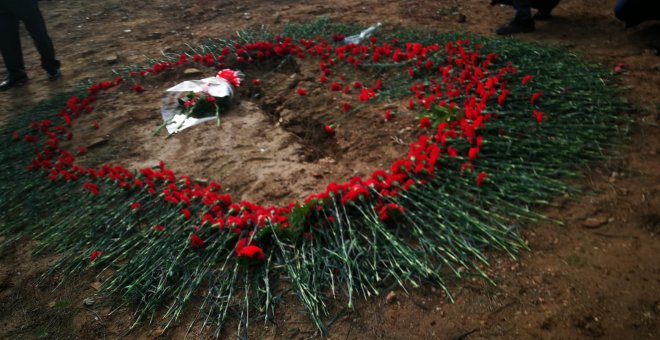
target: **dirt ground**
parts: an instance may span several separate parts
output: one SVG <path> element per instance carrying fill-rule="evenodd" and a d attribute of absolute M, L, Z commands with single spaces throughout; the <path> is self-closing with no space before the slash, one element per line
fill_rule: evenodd
<path fill-rule="evenodd" d="M 575 183 L 598 192 L 573 199 L 559 198 L 544 213 L 565 223 L 532 225 L 524 232 L 531 249 L 516 261 L 494 253 L 489 271 L 498 286 L 470 280 L 451 283 L 457 301 L 453 305 L 437 290 L 427 287 L 361 301 L 355 310 L 339 317 L 330 327 L 330 338 L 551 339 L 557 338 L 654 339 L 660 337 L 660 179 L 660 57 L 653 55 L 650 47 L 660 47 L 660 22 L 627 29 L 612 16 L 613 1 L 564 0 L 551 20 L 537 23 L 537 31 L 517 38 L 561 46 L 605 65 L 624 64 L 620 82 L 629 89 L 627 98 L 638 107 L 627 112 L 635 121 L 626 158 L 618 162 L 595 164 L 583 182 Z M 311 104 L 298 97 L 279 97 L 266 89 L 260 101 L 238 100 L 219 128 L 210 123 L 170 138 L 150 136 L 158 124 L 157 109 L 164 82 L 157 77 L 145 84 L 147 91 L 140 97 L 125 93 L 100 100 L 97 111 L 81 120 L 72 146 L 99 145 L 99 152 L 92 150 L 82 162 L 116 161 L 128 167 L 147 166 L 162 159 L 176 170 L 200 178 L 211 178 L 230 185 L 224 189 L 242 198 L 273 204 L 298 199 L 332 181 L 369 173 L 371 164 L 385 164 L 405 151 L 412 119 L 403 117 L 395 124 L 372 124 L 385 107 L 356 109 L 337 122 L 358 131 L 371 130 L 375 133 L 352 135 L 339 129 L 336 137 L 301 133 L 300 122 L 322 126 L 344 98 L 322 95 Z M 38 55 L 26 34 L 22 37 L 30 81 L 26 86 L 0 94 L 0 122 L 17 110 L 89 79 L 96 81 L 110 79 L 112 67 L 144 63 L 144 55 L 157 57 L 161 51 L 184 50 L 184 43 L 231 35 L 238 30 L 266 23 L 276 31 L 287 22 L 306 21 L 327 14 L 331 19 L 370 25 L 379 22 L 396 27 L 408 26 L 437 31 L 469 31 L 489 36 L 513 15 L 509 7 L 491 7 L 488 0 L 386 1 L 260 1 L 164 0 L 142 1 L 112 0 L 98 1 L 57 0 L 39 2 L 63 66 L 63 79 L 50 83 L 38 65 Z M 26 241 L 0 257 L 0 338 L 154 338 L 163 332 L 158 321 L 126 334 L 131 324 L 131 309 L 97 293 L 98 279 L 91 272 L 69 280 L 66 285 L 54 290 L 57 277 L 36 288 L 33 281 L 54 261 L 55 256 L 32 256 L 32 241 Z M 319 336 L 291 297 L 280 309 L 277 325 L 254 325 L 253 334 L 258 338 L 307 338 Z M 272 75 L 263 89 L 308 86 L 310 71 L 293 67 Z M 175 338 L 184 337 L 188 324 L 182 323 L 162 336 Z M 237 98 L 248 98 L 255 91 L 246 85 Z M 378 154 L 363 154 L 363 143 L 377 148 Z M 97 131 L 89 127 L 95 119 L 102 125 Z M 87 297 L 95 300 L 90 306 L 82 303 Z"/>

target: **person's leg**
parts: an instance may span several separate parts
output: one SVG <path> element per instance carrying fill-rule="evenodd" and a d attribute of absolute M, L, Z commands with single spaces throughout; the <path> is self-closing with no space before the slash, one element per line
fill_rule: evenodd
<path fill-rule="evenodd" d="M 523 22 L 532 19 L 531 10 L 531 0 L 513 0 L 513 6 L 516 11 L 514 20 L 516 21 Z"/>
<path fill-rule="evenodd" d="M 14 12 L 17 18 L 23 22 L 33 40 L 35 45 L 41 56 L 41 65 L 43 69 L 47 71 L 50 78 L 59 71 L 60 63 L 55 56 L 55 51 L 51 40 L 48 34 L 47 28 L 42 15 L 40 11 L 36 0 L 21 0 L 20 5 L 16 5 Z"/>
<path fill-rule="evenodd" d="M 19 34 L 19 20 L 11 14 L 11 13 L 0 8 L 0 52 L 2 55 L 8 74 L 10 78 L 25 78 L 26 76 Z"/>
<path fill-rule="evenodd" d="M 502 27 L 496 30 L 496 34 L 501 35 L 507 35 L 524 32 L 530 32 L 534 31 L 534 21 L 531 15 L 531 4 L 530 0 L 513 0 L 513 5 L 516 12 L 514 19 L 509 24 Z"/>
<path fill-rule="evenodd" d="M 550 18 L 552 10 L 557 6 L 560 0 L 532 0 L 532 7 L 538 9 L 538 12 L 534 15 L 534 19 L 539 20 L 544 20 Z"/>

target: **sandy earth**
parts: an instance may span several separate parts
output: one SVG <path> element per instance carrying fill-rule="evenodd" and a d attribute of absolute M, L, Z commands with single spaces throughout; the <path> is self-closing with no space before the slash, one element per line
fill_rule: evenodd
<path fill-rule="evenodd" d="M 356 310 L 338 318 L 331 328 L 330 338 L 446 338 L 450 339 L 507 338 L 567 338 L 652 339 L 660 336 L 660 240 L 660 177 L 659 134 L 660 58 L 651 54 L 650 46 L 660 46 L 660 23 L 647 23 L 626 31 L 611 13 L 612 1 L 597 5 L 588 0 L 566 0 L 556 9 L 553 20 L 537 23 L 537 31 L 519 38 L 562 46 L 606 65 L 626 64 L 620 81 L 631 89 L 627 96 L 638 108 L 628 113 L 636 120 L 627 157 L 621 161 L 594 165 L 581 185 L 597 190 L 599 194 L 580 196 L 576 201 L 559 198 L 545 212 L 566 225 L 541 224 L 530 226 L 524 234 L 531 248 L 517 262 L 495 253 L 490 273 L 499 285 L 494 287 L 467 280 L 453 284 L 457 303 L 451 304 L 437 291 L 427 286 L 410 292 L 395 291 L 396 297 L 388 301 L 384 296 L 360 302 Z M 249 100 L 255 89 L 243 88 L 220 128 L 207 124 L 170 138 L 150 136 L 158 124 L 157 105 L 164 84 L 185 78 L 177 74 L 168 80 L 154 78 L 145 84 L 147 91 L 138 99 L 129 93 L 101 98 L 99 109 L 79 123 L 73 145 L 94 146 L 82 162 L 114 161 L 130 167 L 149 165 L 161 159 L 174 168 L 197 178 L 218 179 L 234 195 L 264 203 L 279 203 L 297 199 L 329 182 L 367 173 L 374 164 L 385 164 L 406 150 L 411 120 L 401 119 L 395 124 L 374 124 L 384 107 L 358 108 L 341 115 L 338 123 L 352 129 L 339 129 L 335 137 L 307 132 L 310 126 L 322 126 L 344 98 L 323 94 L 314 100 L 278 94 L 282 88 L 304 87 L 313 73 L 297 64 L 265 79 L 261 100 Z M 409 26 L 438 31 L 468 31 L 488 35 L 511 17 L 511 8 L 489 6 L 487 0 L 443 1 L 304 1 L 142 1 L 110 0 L 102 1 L 41 1 L 41 6 L 62 63 L 64 78 L 52 84 L 38 67 L 38 57 L 27 36 L 22 37 L 31 82 L 22 88 L 0 94 L 0 121 L 17 110 L 89 79 L 96 81 L 111 78 L 112 67 L 142 63 L 145 55 L 157 57 L 160 52 L 185 49 L 185 43 L 229 35 L 240 29 L 266 24 L 276 30 L 287 22 L 308 20 L 325 14 L 331 18 L 370 25 L 379 21 L 390 26 Z M 71 338 L 122 337 L 131 323 L 131 309 L 97 293 L 94 274 L 89 272 L 52 292 L 55 280 L 37 288 L 32 283 L 54 258 L 31 256 L 32 242 L 26 241 L 0 257 L 0 338 Z M 291 299 L 280 308 L 279 325 L 255 325 L 253 332 L 257 338 L 314 338 L 315 329 Z M 157 322 L 139 327 L 130 337 L 152 338 L 163 331 Z M 186 323 L 164 334 L 177 338 L 186 333 Z M 604 221 L 599 227 L 585 227 L 587 217 Z M 92 306 L 84 306 L 82 301 L 90 296 L 96 300 Z M 95 119 L 102 125 L 98 131 L 89 127 Z M 259 70 L 246 70 L 247 76 L 259 74 Z M 365 144 L 379 153 L 365 153 Z M 107 60 L 116 54 L 116 64 Z"/>

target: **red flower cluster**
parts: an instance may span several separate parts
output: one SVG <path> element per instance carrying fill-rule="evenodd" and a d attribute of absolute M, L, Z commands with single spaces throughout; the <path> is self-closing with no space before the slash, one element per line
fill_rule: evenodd
<path fill-rule="evenodd" d="M 221 68 L 232 58 L 238 63 L 292 55 L 302 59 L 309 55 L 319 57 L 320 83 L 326 83 L 334 75 L 333 66 L 340 63 L 358 66 L 362 63 L 385 61 L 410 64 L 409 74 L 417 79 L 428 75 L 427 81 L 414 83 L 409 87 L 413 97 L 408 102 L 408 107 L 428 111 L 436 107 L 444 107 L 461 114 L 433 126 L 427 115 L 420 119 L 420 127 L 431 129 L 429 135 L 424 134 L 411 144 L 407 155 L 393 163 L 389 170 L 376 170 L 367 178 L 355 177 L 345 183 L 329 183 L 324 192 L 310 195 L 304 201 L 322 210 L 322 201 L 333 200 L 347 205 L 367 201 L 375 207 L 382 221 L 388 220 L 404 213 L 404 207 L 388 202 L 389 198 L 423 183 L 434 176 L 442 151 L 452 158 L 462 154 L 470 160 L 460 167 L 464 170 L 473 170 L 483 142 L 479 132 L 493 115 L 485 111 L 490 100 L 503 106 L 509 94 L 506 76 L 518 72 L 510 63 L 500 69 L 491 69 L 497 54 L 482 56 L 476 47 L 466 48 L 470 43 L 461 40 L 449 43 L 443 47 L 437 44 L 427 46 L 417 43 L 406 43 L 403 47 L 396 41 L 377 44 L 375 37 L 365 45 L 354 44 L 335 46 L 324 40 L 318 41 L 278 37 L 274 42 L 260 42 L 223 48 L 221 55 L 192 56 L 193 61 Z M 59 141 L 72 138 L 70 127 L 81 114 L 90 113 L 97 94 L 123 83 L 120 77 L 111 82 L 100 82 L 89 87 L 86 98 L 71 97 L 60 111 L 61 123 L 44 120 L 30 125 L 31 134 L 12 133 L 14 139 L 37 144 L 39 134 L 46 137 L 29 166 L 30 171 L 43 170 L 52 181 L 73 181 L 84 179 L 83 189 L 93 195 L 100 195 L 99 183 L 128 190 L 143 189 L 155 198 L 161 197 L 164 204 L 172 204 L 182 211 L 179 217 L 201 225 L 190 237 L 191 248 L 198 249 L 206 247 L 201 235 L 214 231 L 227 230 L 239 238 L 236 248 L 237 257 L 262 261 L 266 258 L 263 249 L 254 244 L 248 244 L 255 232 L 269 225 L 279 230 L 289 228 L 287 217 L 295 203 L 282 207 L 267 207 L 244 201 L 235 203 L 229 195 L 221 193 L 219 184 L 212 182 L 205 186 L 194 183 L 187 176 L 178 176 L 161 163 L 158 169 L 146 168 L 135 174 L 119 166 L 103 165 L 97 168 L 84 168 L 74 163 L 74 157 L 71 152 L 61 149 Z M 329 86 L 330 91 L 359 92 L 356 99 L 366 103 L 375 96 L 383 85 L 378 79 L 372 87 L 358 81 L 348 82 L 344 75 L 338 75 L 340 81 L 332 81 Z M 180 55 L 178 61 L 158 63 L 148 69 L 129 73 L 134 77 L 156 74 L 188 62 L 188 56 Z M 223 69 L 217 75 L 236 87 L 240 85 L 240 79 L 234 71 Z M 447 57 L 447 64 L 439 65 L 430 60 L 430 56 L 442 50 Z M 487 177 L 486 172 L 480 172 L 476 179 L 476 186 L 482 186 Z M 533 110 L 534 117 L 539 122 L 544 120 L 543 112 Z M 388 121 L 394 120 L 393 111 L 387 110 L 384 117 Z M 542 94 L 534 93 L 529 101 L 534 105 Z M 332 124 L 323 127 L 328 134 L 336 133 Z M 130 205 L 133 210 L 144 209 L 139 201 Z M 534 78 L 529 75 L 522 79 L 523 84 L 527 84 Z M 92 262 L 101 252 L 96 250 L 89 258 Z M 161 225 L 155 225 L 154 230 L 163 232 L 165 228 Z M 341 104 L 344 111 L 350 110 L 350 103 Z M 307 91 L 299 87 L 298 94 L 307 96 Z M 254 79 L 253 84 L 259 87 L 261 81 Z M 134 85 L 133 90 L 140 89 L 142 85 Z M 325 222 L 332 223 L 332 217 Z"/>

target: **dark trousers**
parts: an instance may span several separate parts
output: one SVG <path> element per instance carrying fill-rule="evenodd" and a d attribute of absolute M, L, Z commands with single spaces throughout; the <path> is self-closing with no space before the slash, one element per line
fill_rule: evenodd
<path fill-rule="evenodd" d="M 60 62 L 56 59 L 53 45 L 48 33 L 43 17 L 38 7 L 37 0 L 0 0 L 0 51 L 4 60 L 6 68 L 10 76 L 20 77 L 25 75 L 25 69 L 19 33 L 19 21 L 23 22 L 33 40 L 36 47 L 41 56 L 41 66 L 47 71 L 53 71 L 60 68 Z"/>
<path fill-rule="evenodd" d="M 660 20 L 660 1 L 656 0 L 618 0 L 614 8 L 615 15 L 618 19 L 625 22 L 627 27 L 632 27 L 648 20 Z"/>

